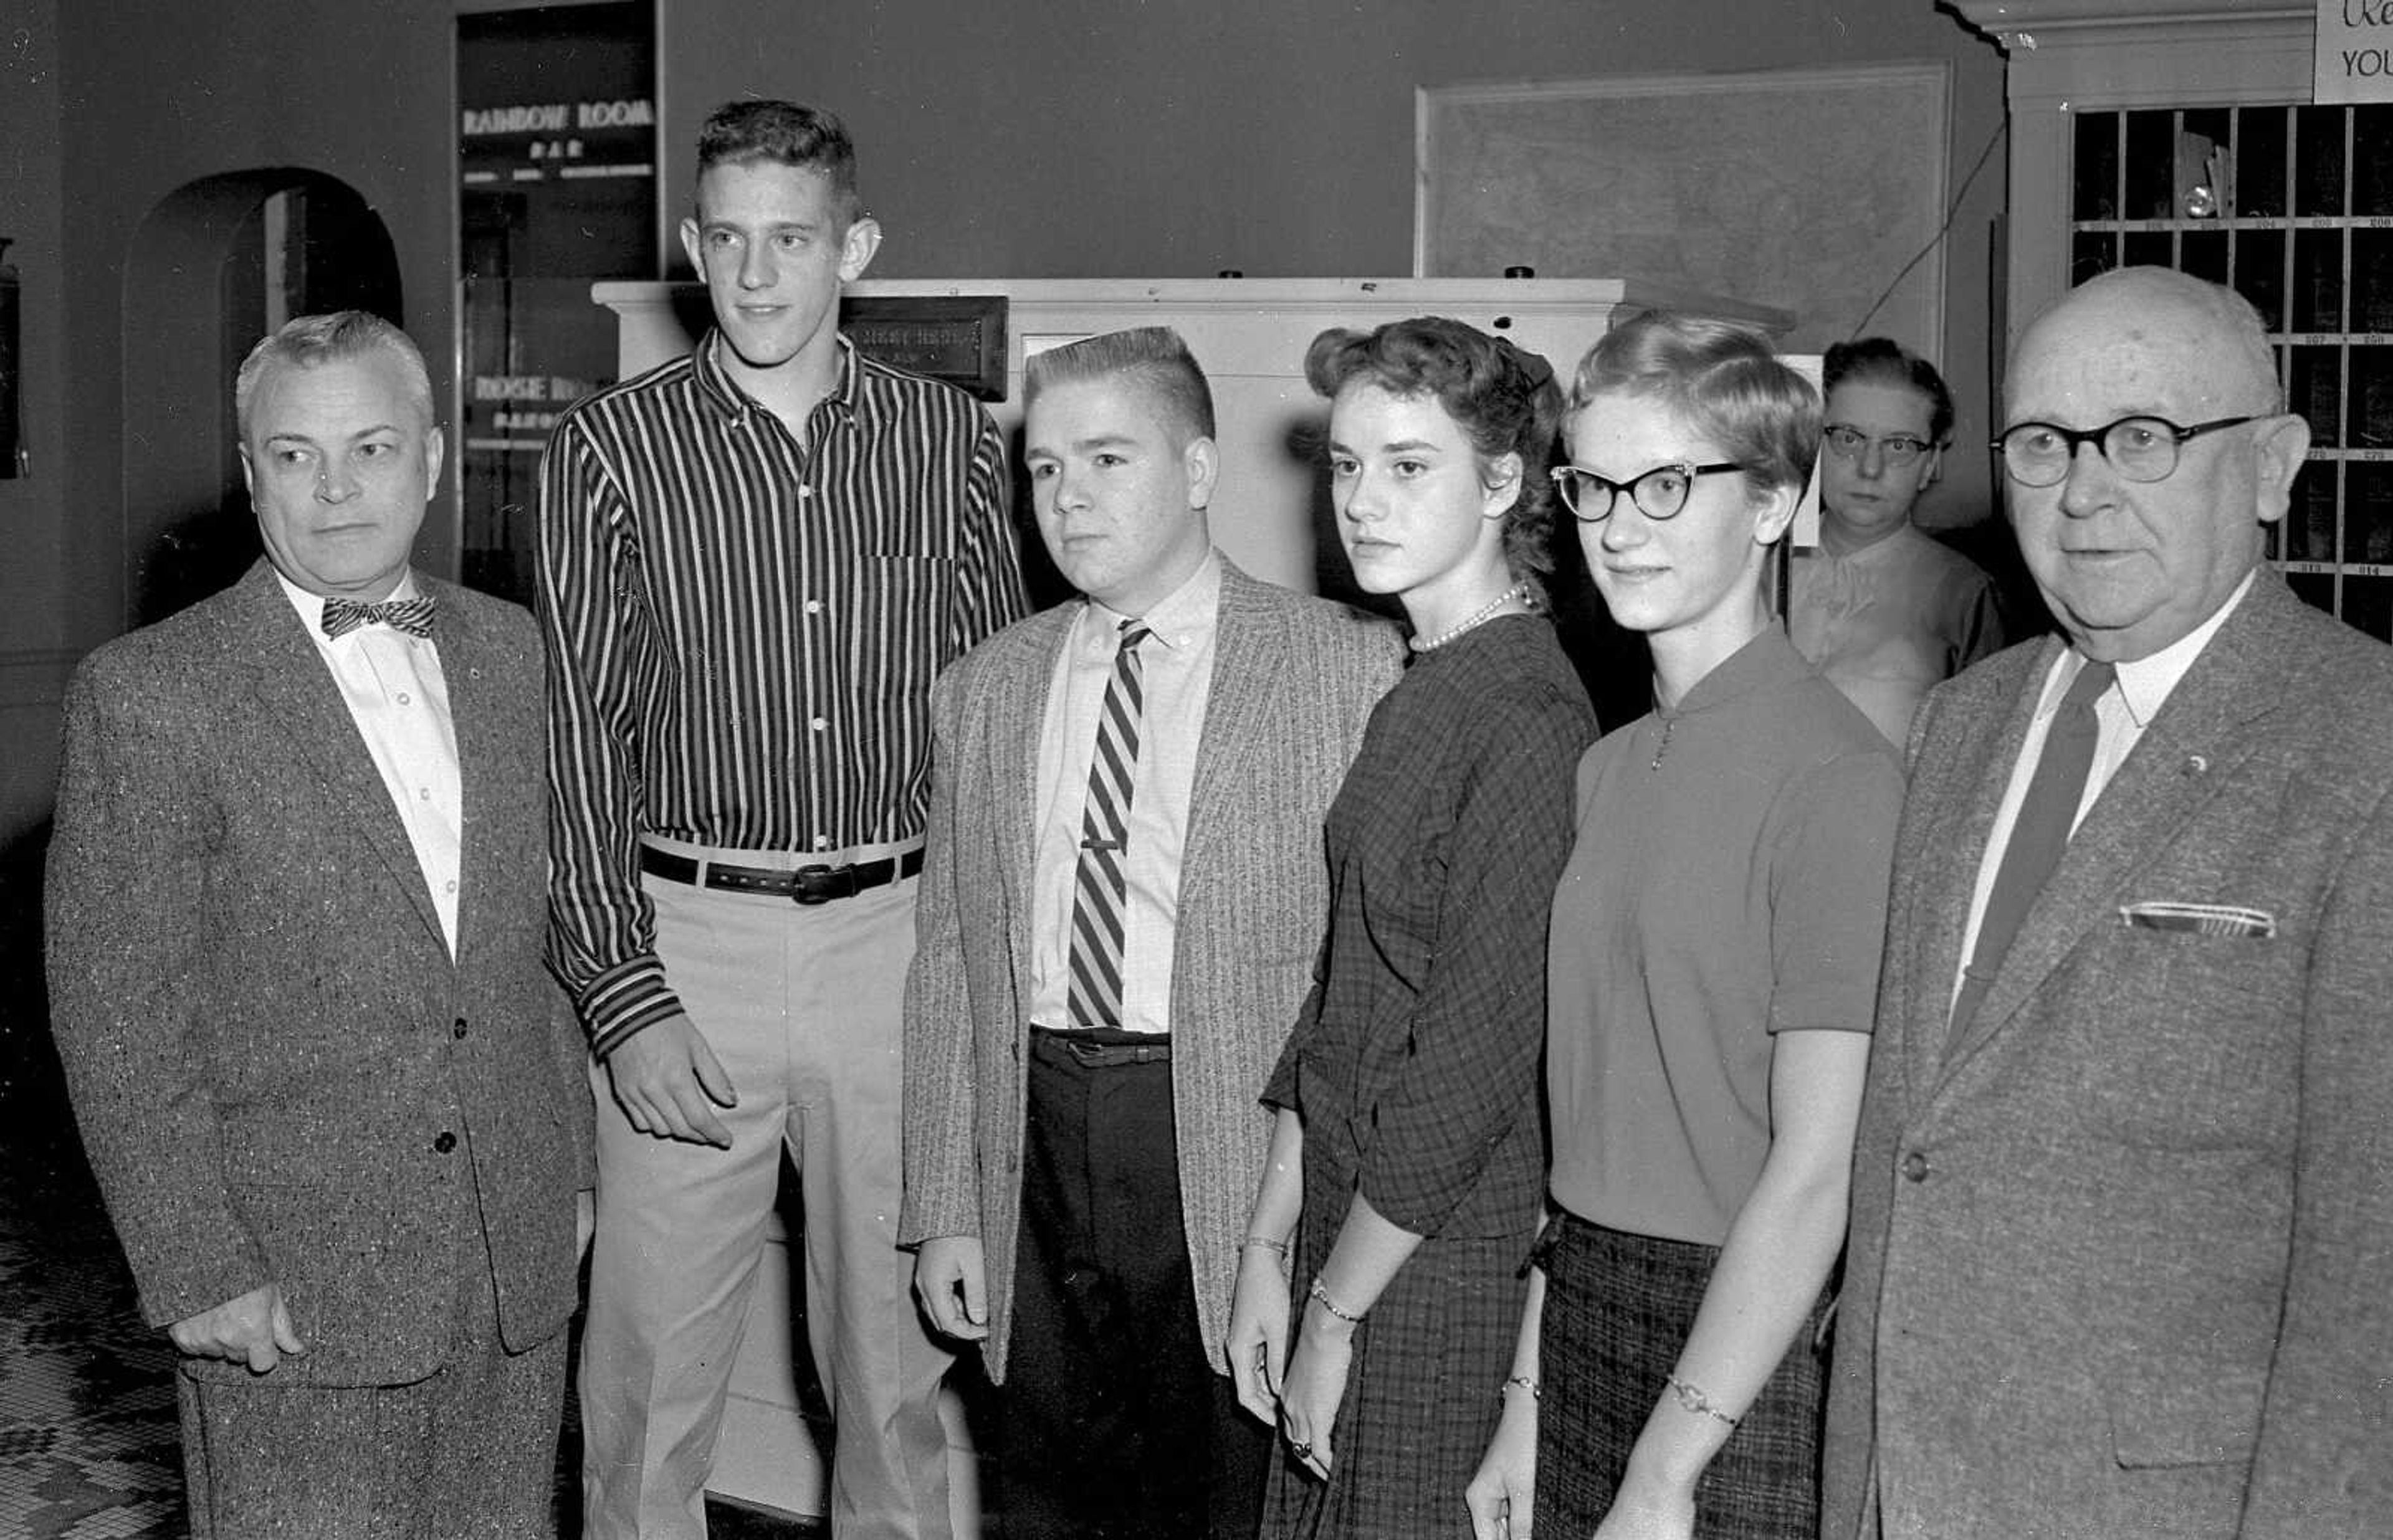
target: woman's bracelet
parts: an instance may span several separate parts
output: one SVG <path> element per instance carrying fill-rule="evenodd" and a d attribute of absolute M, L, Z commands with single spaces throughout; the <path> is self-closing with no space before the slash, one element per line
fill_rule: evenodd
<path fill-rule="evenodd" d="M 1691 1414 L 1709 1416 L 1733 1429 L 1738 1426 L 1740 1419 L 1720 1410 L 1701 1389 L 1689 1384 L 1672 1375 L 1666 1377 L 1666 1383 L 1680 1407 Z"/>
<path fill-rule="evenodd" d="M 1526 1390 L 1534 1401 L 1540 1398 L 1539 1382 L 1533 1377 L 1523 1374 L 1516 1374 L 1507 1377 L 1499 1390 L 1499 1400 L 1507 1390 L 1516 1386 Z"/>
<path fill-rule="evenodd" d="M 1287 1240 L 1276 1240 L 1259 1234 L 1248 1234 L 1242 1242 L 1242 1249 L 1248 1247 L 1260 1247 L 1273 1251 L 1285 1259 L 1289 1254 L 1290 1246 Z"/>
<path fill-rule="evenodd" d="M 1348 1312 L 1332 1299 L 1317 1274 L 1308 1289 L 1309 1299 L 1317 1302 L 1332 1316 L 1350 1325 L 1359 1325 L 1364 1319 L 1363 1313 Z"/>

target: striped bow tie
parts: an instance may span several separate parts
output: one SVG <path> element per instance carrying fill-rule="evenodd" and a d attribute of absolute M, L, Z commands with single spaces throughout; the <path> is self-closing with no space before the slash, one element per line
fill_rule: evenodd
<path fill-rule="evenodd" d="M 324 634 L 335 639 L 359 627 L 380 622 L 414 636 L 429 638 L 433 633 L 435 602 L 429 597 L 422 596 L 371 604 L 335 596 L 324 599 L 320 622 Z"/>

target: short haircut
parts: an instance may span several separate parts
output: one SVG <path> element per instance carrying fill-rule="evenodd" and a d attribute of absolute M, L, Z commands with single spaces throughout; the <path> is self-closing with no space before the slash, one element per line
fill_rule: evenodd
<path fill-rule="evenodd" d="M 1891 339 L 1880 336 L 1858 339 L 1830 346 L 1824 359 L 1824 398 L 1848 380 L 1910 388 L 1926 397 L 1930 406 L 1930 440 L 1940 446 L 1947 441 L 1955 415 L 1952 395 L 1934 365 Z"/>
<path fill-rule="evenodd" d="M 1127 378 L 1146 393 L 1160 421 L 1184 444 L 1215 436 L 1214 408 L 1207 377 L 1181 336 L 1173 328 L 1157 326 L 1125 330 L 1090 337 L 1033 355 L 1026 363 L 1025 411 L 1048 388 L 1070 383 Z"/>
<path fill-rule="evenodd" d="M 1808 482 L 1817 452 L 1822 423 L 1821 398 L 1807 379 L 1778 359 L 1765 336 L 1740 325 L 1663 311 L 1645 311 L 1619 322 L 1591 347 L 1578 367 L 1569 400 L 1573 413 L 1607 395 L 1660 400 L 1744 470 L 1749 486 L 1759 490 L 1790 489 L 1799 495 Z"/>
<path fill-rule="evenodd" d="M 377 352 L 386 353 L 399 360 L 405 374 L 410 400 L 419 411 L 424 427 L 430 428 L 436 420 L 429 375 L 419 349 L 402 330 L 378 316 L 355 309 L 295 318 L 254 346 L 237 372 L 235 389 L 237 431 L 242 443 L 248 440 L 251 407 L 260 382 L 270 370 L 313 368 Z"/>
<path fill-rule="evenodd" d="M 1512 576 L 1542 595 L 1539 576 L 1551 569 L 1552 489 L 1549 473 L 1562 413 L 1562 397 L 1548 361 L 1454 319 L 1421 317 L 1384 324 L 1370 332 L 1334 328 L 1317 334 L 1305 356 L 1305 378 L 1318 395 L 1333 399 L 1348 385 L 1363 381 L 1399 398 L 1433 399 L 1460 430 L 1480 459 L 1483 483 L 1492 463 L 1509 453 L 1520 456 L 1522 471 L 1517 496 L 1504 520 L 1504 555 Z"/>
<path fill-rule="evenodd" d="M 698 143 L 698 176 L 718 165 L 771 163 L 822 173 L 830 182 L 835 210 L 843 228 L 863 215 L 853 141 L 841 120 L 829 111 L 782 100 L 747 99 L 726 103 L 714 111 L 702 124 Z"/>

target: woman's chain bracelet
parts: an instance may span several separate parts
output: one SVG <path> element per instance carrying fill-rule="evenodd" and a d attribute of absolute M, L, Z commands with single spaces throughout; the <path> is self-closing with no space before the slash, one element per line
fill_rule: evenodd
<path fill-rule="evenodd" d="M 1350 1325 L 1359 1325 L 1364 1319 L 1363 1313 L 1348 1312 L 1332 1299 L 1317 1274 L 1308 1289 L 1309 1298 L 1317 1302 L 1332 1316 Z"/>
<path fill-rule="evenodd" d="M 1527 1390 L 1533 1400 L 1540 1399 L 1540 1389 L 1538 1380 L 1526 1374 L 1516 1374 L 1507 1377 L 1499 1390 L 1499 1398 L 1510 1388 L 1517 1386 Z"/>
<path fill-rule="evenodd" d="M 1711 1417 L 1733 1429 L 1738 1426 L 1740 1419 L 1720 1410 L 1701 1389 L 1683 1381 L 1673 1375 L 1666 1377 L 1666 1382 L 1680 1406 L 1689 1413 Z"/>
<path fill-rule="evenodd" d="M 1287 1240 L 1276 1240 L 1259 1234 L 1249 1234 L 1243 1239 L 1242 1247 L 1259 1247 L 1268 1249 L 1286 1259 L 1291 1247 Z"/>

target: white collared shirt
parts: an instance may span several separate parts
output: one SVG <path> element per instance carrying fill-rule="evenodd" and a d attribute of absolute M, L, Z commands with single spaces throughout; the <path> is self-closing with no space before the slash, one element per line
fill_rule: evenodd
<path fill-rule="evenodd" d="M 462 859 L 462 790 L 458 754 L 446 683 L 435 643 L 378 623 L 355 627 L 337 639 L 325 636 L 320 621 L 324 600 L 278 574 L 283 591 L 330 671 L 407 833 L 435 906 L 452 959 L 455 956 Z M 387 598 L 412 598 L 418 592 L 411 571 Z"/>
<path fill-rule="evenodd" d="M 1155 634 L 1141 646 L 1142 719 L 1127 834 L 1122 1026 L 1131 1031 L 1168 1033 L 1178 901 L 1197 751 L 1210 697 L 1222 578 L 1219 554 L 1210 554 L 1181 587 L 1141 617 L 1123 617 L 1091 600 L 1072 624 L 1052 679 L 1042 725 L 1037 788 L 1037 853 L 1033 875 L 1031 1021 L 1067 1027 L 1070 944 L 1081 827 L 1096 731 L 1125 619 L 1142 620 Z"/>
<path fill-rule="evenodd" d="M 2212 616 L 2185 636 L 2146 658 L 2115 664 L 2116 681 L 2094 702 L 2099 732 L 2094 755 L 2072 826 L 2072 836 L 2146 731 L 2147 727 L 2225 620 L 2251 590 L 2255 574 L 2250 572 Z M 2050 668 L 1998 810 L 1977 874 L 1960 956 L 1964 971 L 1974 951 L 1983 915 L 2019 812 L 2053 720 L 2072 683 L 2088 660 L 2073 647 L 2065 647 Z M 1957 1000 L 1963 976 L 1957 971 L 1952 985 L 1952 998 Z"/>

